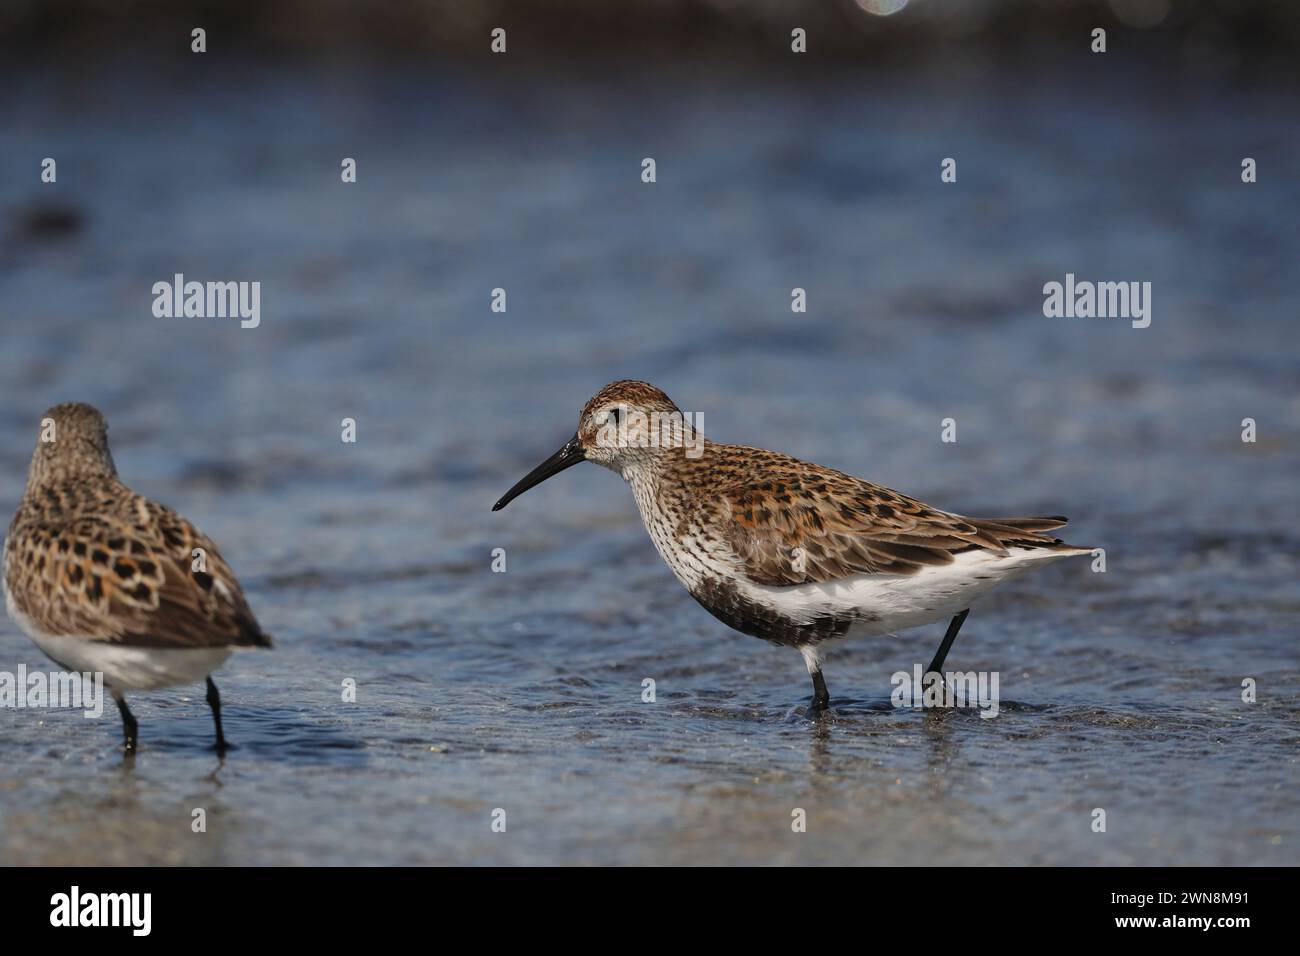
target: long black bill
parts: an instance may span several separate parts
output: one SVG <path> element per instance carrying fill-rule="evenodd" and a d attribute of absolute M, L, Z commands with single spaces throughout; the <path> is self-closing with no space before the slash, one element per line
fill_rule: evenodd
<path fill-rule="evenodd" d="M 515 498 L 536 485 L 572 466 L 586 459 L 585 452 L 576 434 L 559 450 L 531 471 L 506 492 L 492 508 L 493 512 L 500 510 Z"/>

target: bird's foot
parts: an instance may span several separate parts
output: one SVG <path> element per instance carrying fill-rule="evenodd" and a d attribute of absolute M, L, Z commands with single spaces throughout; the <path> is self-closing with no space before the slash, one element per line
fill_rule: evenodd
<path fill-rule="evenodd" d="M 812 720 L 817 720 L 826 715 L 829 711 L 829 697 L 814 697 L 810 702 L 805 715 Z"/>

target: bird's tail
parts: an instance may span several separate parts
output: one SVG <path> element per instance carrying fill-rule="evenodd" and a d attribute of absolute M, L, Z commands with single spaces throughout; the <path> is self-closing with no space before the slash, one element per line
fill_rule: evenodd
<path fill-rule="evenodd" d="M 1063 556 L 1078 554 L 1089 554 L 1095 549 L 1071 545 L 1053 535 L 1044 533 L 1065 525 L 1069 519 L 1063 516 L 1040 516 L 1036 517 L 966 518 L 982 531 L 997 539 L 1004 548 L 1022 548 L 1043 550 L 1044 555 Z"/>

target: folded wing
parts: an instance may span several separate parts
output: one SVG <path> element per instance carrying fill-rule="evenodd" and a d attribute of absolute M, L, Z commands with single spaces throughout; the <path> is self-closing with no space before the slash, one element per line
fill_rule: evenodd
<path fill-rule="evenodd" d="M 20 601 L 41 606 L 24 608 L 48 631 L 134 646 L 173 648 L 271 646 L 271 639 L 257 623 L 232 572 L 213 542 L 181 516 L 161 505 L 139 498 L 133 505 L 150 520 L 130 523 L 87 516 L 66 523 L 38 522 L 20 530 L 26 554 L 19 556 L 35 574 Z"/>
<path fill-rule="evenodd" d="M 941 511 L 900 493 L 842 473 L 819 469 L 790 458 L 785 468 L 759 482 L 733 487 L 723 494 L 724 507 L 730 511 L 730 544 L 742 573 L 758 585 L 779 586 L 831 581 L 863 573 L 913 574 L 926 566 L 950 564 L 957 554 L 974 548 L 1005 555 L 1008 548 L 1050 548 L 1062 546 L 1061 540 L 1044 533 L 1067 522 L 1060 516 L 977 519 Z"/>

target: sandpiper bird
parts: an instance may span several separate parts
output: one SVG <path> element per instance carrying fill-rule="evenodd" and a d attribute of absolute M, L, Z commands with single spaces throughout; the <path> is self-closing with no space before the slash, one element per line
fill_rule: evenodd
<path fill-rule="evenodd" d="M 122 716 L 126 752 L 136 750 L 138 725 L 123 696 L 125 691 L 154 689 L 206 679 L 207 699 L 215 719 L 217 752 L 226 751 L 218 689 L 210 676 L 236 648 L 272 646 L 247 604 L 237 580 L 212 541 L 180 515 L 131 491 L 118 477 L 107 441 L 107 421 L 97 409 L 83 403 L 57 405 L 44 413 L 23 499 L 11 524 L 4 548 L 4 586 L 8 613 L 47 656 L 67 671 L 102 673 Z"/>
<path fill-rule="evenodd" d="M 619 472 L 632 488 L 642 519 L 659 553 L 691 595 L 719 620 L 738 631 L 802 651 L 814 688 L 810 713 L 825 711 L 830 698 L 822 672 L 824 646 L 836 638 L 879 635 L 952 617 L 950 624 L 926 673 L 938 673 L 973 601 L 1004 580 L 1053 559 L 1092 553 L 1044 533 L 1067 523 L 1064 517 L 971 518 L 940 510 L 893 490 L 773 451 L 713 442 L 704 438 L 663 391 L 643 381 L 618 381 L 604 387 L 582 408 L 577 432 L 562 448 L 514 485 L 492 508 L 495 512 L 535 485 L 584 459 Z"/>

